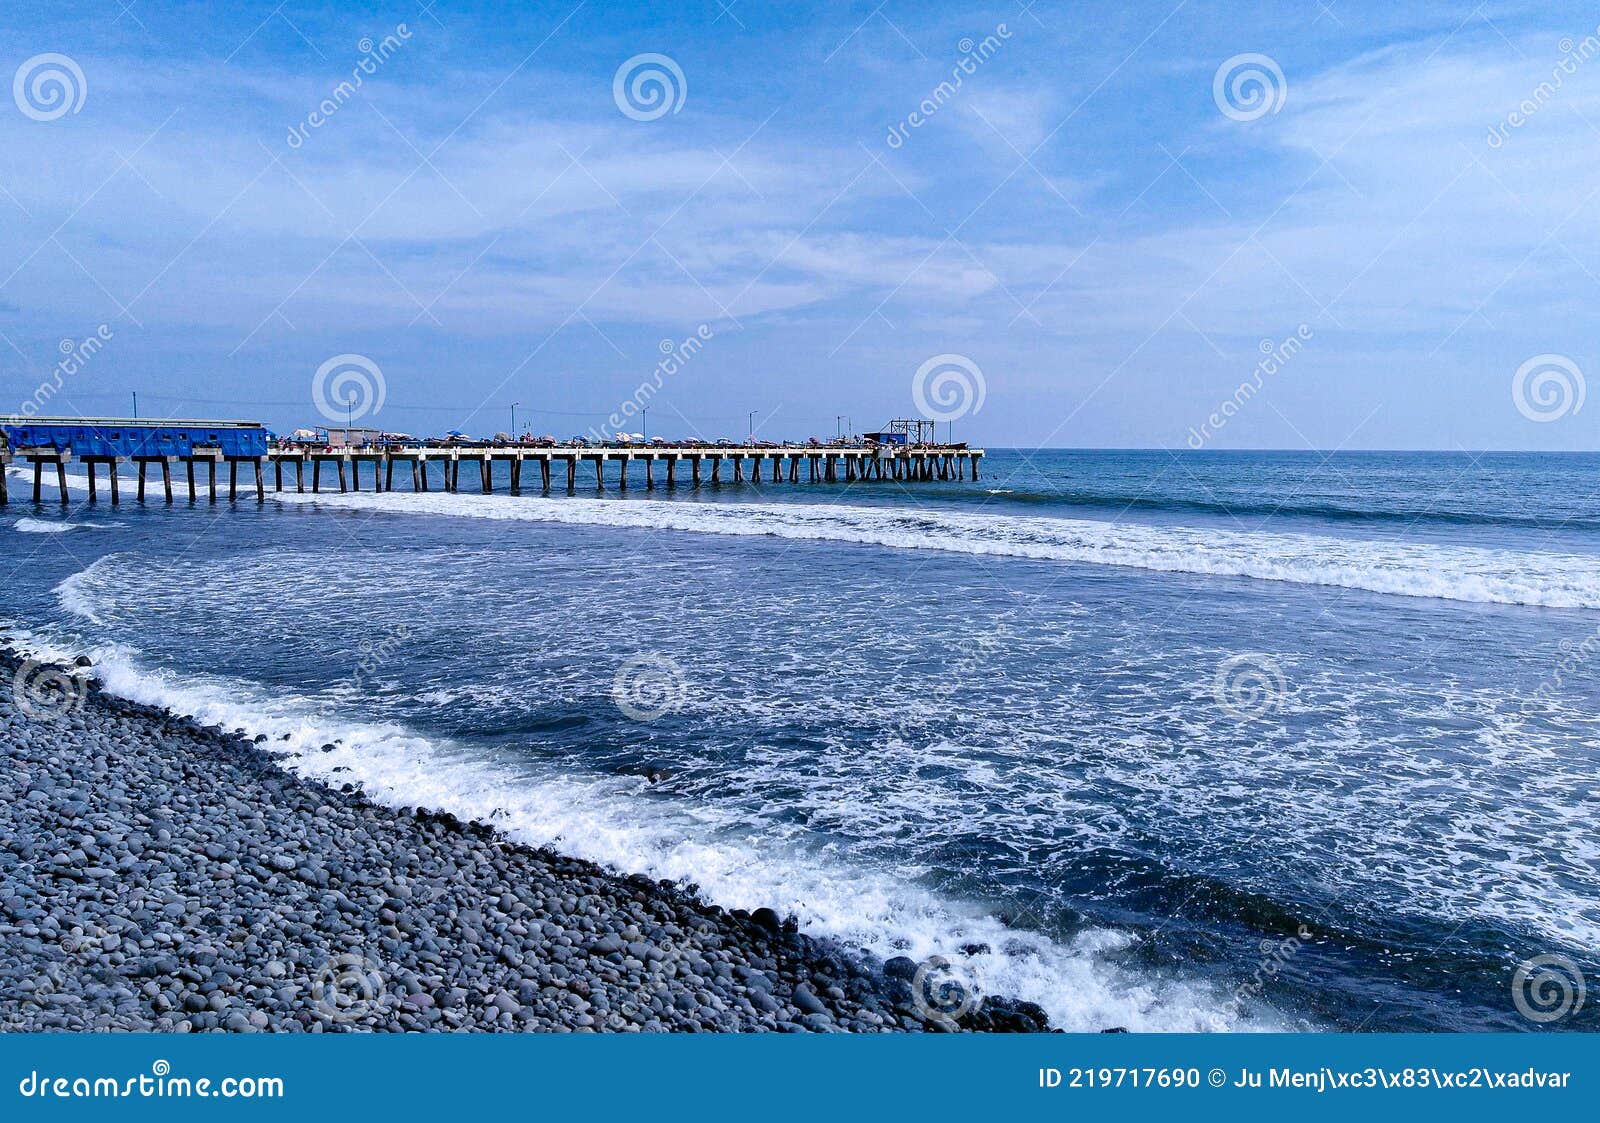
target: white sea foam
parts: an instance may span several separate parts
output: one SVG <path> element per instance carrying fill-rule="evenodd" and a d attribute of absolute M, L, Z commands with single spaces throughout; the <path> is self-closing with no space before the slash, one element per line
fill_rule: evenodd
<path fill-rule="evenodd" d="M 61 520 L 43 520 L 24 516 L 15 521 L 12 528 L 21 533 L 48 534 L 64 533 L 80 529 L 107 529 L 123 525 L 119 523 L 76 522 Z"/>
<path fill-rule="evenodd" d="M 49 521 L 23 517 L 15 521 L 12 528 L 19 532 L 39 534 L 67 532 L 76 528 L 74 524 L 62 521 Z"/>
<path fill-rule="evenodd" d="M 906 549 L 923 549 L 1348 588 L 1385 594 L 1475 602 L 1585 609 L 1600 609 L 1600 557 L 1575 554 L 1222 529 L 850 505 L 731 503 L 633 502 L 575 498 L 531 498 L 414 493 L 286 494 L 276 496 L 282 502 L 402 513 L 734 535 L 839 541 Z"/>
<path fill-rule="evenodd" d="M 923 957 L 975 942 L 993 949 L 972 959 L 987 991 L 1029 998 L 1047 1008 L 1056 1026 L 1088 1032 L 1116 1025 L 1136 1031 L 1290 1028 L 1274 1011 L 1257 1007 L 1242 1016 L 1229 997 L 1206 982 L 1143 975 L 1114 960 L 1133 938 L 1113 929 L 1088 929 L 1066 944 L 1007 926 L 974 906 L 936 896 L 899 877 L 719 831 L 708 834 L 695 810 L 655 796 L 642 779 L 553 773 L 529 762 L 490 757 L 468 745 L 426 738 L 397 725 L 349 723 L 332 706 L 214 675 L 177 675 L 144 667 L 136 653 L 115 644 L 89 649 L 100 685 L 113 693 L 227 728 L 267 735 L 262 747 L 299 775 L 332 783 L 358 781 L 370 797 L 391 806 L 426 806 L 492 824 L 516 840 L 604 863 L 612 868 L 696 883 L 707 898 L 729 907 L 770 906 L 796 915 L 808 933 L 831 936 L 880 956 Z M 58 640 L 24 631 L 12 641 L 41 658 L 65 659 L 79 652 Z"/>

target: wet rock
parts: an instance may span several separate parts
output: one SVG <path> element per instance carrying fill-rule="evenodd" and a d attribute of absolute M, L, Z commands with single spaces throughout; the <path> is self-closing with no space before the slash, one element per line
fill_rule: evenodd
<path fill-rule="evenodd" d="M 877 965 L 840 946 L 797 933 L 797 922 L 771 908 L 727 911 L 700 901 L 694 887 L 639 875 L 619 876 L 581 860 L 513 844 L 487 825 L 426 808 L 389 809 L 372 804 L 352 782 L 325 788 L 282 770 L 259 736 L 221 730 L 104 694 L 92 683 L 78 712 L 46 729 L 20 714 L 10 691 L 0 690 L 0 830 L 13 861 L 0 860 L 0 1029 L 157 1032 L 582 1031 L 822 1031 L 928 1029 L 910 1008 L 896 1009 L 918 965 L 903 956 Z M 1042 1009 L 991 998 L 969 1027 L 1026 1031 L 1047 1028 Z M 0 682 L 14 675 L 19 663 L 0 648 Z"/>

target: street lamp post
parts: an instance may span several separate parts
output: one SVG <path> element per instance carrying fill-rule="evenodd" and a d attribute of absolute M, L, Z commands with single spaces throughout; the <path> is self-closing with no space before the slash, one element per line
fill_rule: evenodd
<path fill-rule="evenodd" d="M 519 402 L 513 402 L 511 405 L 511 428 L 510 435 L 513 442 L 518 439 L 517 432 L 516 412 Z"/>
<path fill-rule="evenodd" d="M 749 433 L 748 440 L 753 443 L 754 439 L 754 418 L 759 411 L 751 410 L 748 415 L 748 423 Z"/>

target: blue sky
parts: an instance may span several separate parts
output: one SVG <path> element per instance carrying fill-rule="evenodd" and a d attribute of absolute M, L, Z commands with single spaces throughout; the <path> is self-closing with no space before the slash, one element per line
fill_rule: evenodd
<path fill-rule="evenodd" d="M 1599 10 L 1561 4 L 1024 4 L 599 4 L 221 4 L 97 1 L 7 5 L 0 17 L 0 77 L 16 76 L 0 117 L 0 412 L 52 381 L 62 352 L 106 324 L 106 346 L 62 378 L 52 410 L 123 414 L 135 388 L 145 413 L 258 417 L 281 429 L 319 421 L 312 381 L 331 357 L 357 354 L 382 373 L 383 405 L 364 422 L 406 432 L 505 430 L 513 401 L 538 433 L 583 433 L 653 378 L 663 341 L 711 337 L 651 394 L 650 433 L 741 436 L 750 409 L 771 438 L 832 434 L 841 413 L 859 430 L 918 411 L 917 372 L 937 356 L 959 356 L 984 390 L 955 401 L 954 436 L 990 445 L 1141 446 L 1236 448 L 1592 448 L 1600 437 L 1600 404 L 1577 408 L 1582 375 L 1600 373 L 1600 53 Z M 672 110 L 658 116 L 613 94 L 619 68 L 646 53 L 671 59 Z M 1267 112 L 1217 86 L 1220 69 L 1240 55 L 1266 56 Z M 1517 370 L 1555 355 L 1555 406 L 1518 409 Z M 65 55 L 70 110 L 27 81 Z M 1297 332 L 1303 346 L 1264 376 L 1257 362 Z M 353 93 L 335 94 L 366 57 L 371 68 Z M 938 92 L 968 58 L 959 89 Z"/>

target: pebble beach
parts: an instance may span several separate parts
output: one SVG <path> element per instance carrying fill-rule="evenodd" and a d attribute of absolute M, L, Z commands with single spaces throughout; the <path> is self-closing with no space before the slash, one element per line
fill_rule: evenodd
<path fill-rule="evenodd" d="M 28 682 L 53 684 L 43 705 L 21 688 L 23 660 L 0 648 L 0 1028 L 23 1031 L 298 1032 L 396 1031 L 703 1032 L 1043 1031 L 1049 1026 L 1039 1006 L 964 990 L 960 961 L 919 964 L 903 957 L 881 962 L 801 932 L 769 909 L 728 910 L 706 903 L 690 887 L 621 874 L 584 861 L 513 843 L 486 826 L 423 808 L 380 807 L 348 783 L 341 790 L 306 781 L 282 769 L 250 738 L 106 694 L 92 683 L 92 668 L 33 669 Z"/>

